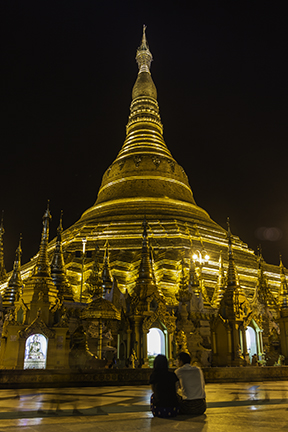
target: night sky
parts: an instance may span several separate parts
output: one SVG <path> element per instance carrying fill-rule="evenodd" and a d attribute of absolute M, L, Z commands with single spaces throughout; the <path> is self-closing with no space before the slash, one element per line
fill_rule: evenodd
<path fill-rule="evenodd" d="M 141 40 L 143 23 L 147 25 L 147 37 L 154 60 L 151 67 L 152 76 L 157 88 L 165 141 L 173 156 L 186 171 L 197 204 L 206 210 L 215 221 L 226 228 L 226 217 L 230 217 L 232 233 L 238 236 L 255 251 L 261 242 L 264 258 L 268 263 L 278 264 L 280 251 L 288 268 L 288 195 L 287 158 L 288 115 L 287 56 L 287 13 L 275 2 L 232 2 L 178 1 L 169 6 L 170 2 L 86 1 L 10 1 L 0 2 L 1 46 L 1 127 L 0 210 L 4 210 L 4 245 L 6 270 L 11 270 L 20 231 L 23 235 L 23 264 L 37 253 L 42 229 L 42 216 L 49 198 L 52 217 L 50 238 L 55 237 L 61 209 L 64 211 L 63 224 L 66 229 L 79 219 L 82 213 L 95 202 L 103 173 L 114 160 L 124 141 L 132 90 L 138 71 L 134 56 Z"/>

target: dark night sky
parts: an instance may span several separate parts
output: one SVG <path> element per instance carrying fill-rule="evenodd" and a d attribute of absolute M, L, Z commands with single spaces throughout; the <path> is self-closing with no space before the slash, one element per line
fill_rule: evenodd
<path fill-rule="evenodd" d="M 132 88 L 138 72 L 135 55 L 141 39 L 143 23 L 147 25 L 147 37 L 154 59 L 151 70 L 157 90 L 166 143 L 174 157 L 186 170 L 197 204 L 205 209 L 216 222 L 226 228 L 226 217 L 230 216 L 232 232 L 254 249 L 261 242 L 265 261 L 275 264 L 279 263 L 279 251 L 283 256 L 284 265 L 288 266 L 288 197 L 287 156 L 288 116 L 287 55 L 287 14 L 276 2 L 204 2 L 178 1 L 169 6 L 169 2 L 87 1 L 9 1 L 0 3 L 2 104 L 1 127 L 0 209 L 4 209 L 5 234 L 4 239 L 6 269 L 11 270 L 20 232 L 23 232 L 23 263 L 37 253 L 42 227 L 41 219 L 49 197 L 52 216 L 51 238 L 55 236 L 61 208 L 64 212 L 64 229 L 78 220 L 82 213 L 95 202 L 103 173 L 115 158 L 124 141 Z"/>

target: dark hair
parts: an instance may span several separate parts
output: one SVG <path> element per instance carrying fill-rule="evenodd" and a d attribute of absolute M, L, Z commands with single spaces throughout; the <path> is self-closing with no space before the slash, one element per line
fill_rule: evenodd
<path fill-rule="evenodd" d="M 168 370 L 168 363 L 167 359 L 165 355 L 159 354 L 159 356 L 158 354 L 154 360 L 154 370 L 161 370 L 163 371 Z"/>
<path fill-rule="evenodd" d="M 182 364 L 188 364 L 186 363 L 190 364 L 191 360 L 191 356 L 187 353 L 185 352 L 181 352 L 178 356 L 179 360 L 180 360 L 184 363 Z"/>

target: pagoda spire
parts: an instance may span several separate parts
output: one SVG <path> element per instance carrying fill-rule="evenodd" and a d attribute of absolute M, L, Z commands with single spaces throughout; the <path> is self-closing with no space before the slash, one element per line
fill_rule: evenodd
<path fill-rule="evenodd" d="M 95 257 L 91 272 L 89 276 L 86 280 L 85 283 L 92 298 L 102 296 L 102 283 L 99 276 L 100 269 L 99 268 L 99 259 L 98 255 L 99 251 L 99 247 L 100 246 L 96 245 L 95 250 Z"/>
<path fill-rule="evenodd" d="M 219 267 L 217 285 L 214 292 L 212 300 L 212 305 L 216 307 L 219 307 L 220 302 L 223 296 L 223 292 L 225 284 L 225 276 L 223 264 L 223 260 L 222 251 L 220 251 L 219 260 Z"/>
<path fill-rule="evenodd" d="M 104 260 L 102 272 L 101 276 L 102 282 L 102 286 L 103 294 L 104 294 L 108 291 L 109 293 L 112 287 L 113 281 L 110 268 L 109 255 L 109 244 L 108 239 L 105 244 Z"/>
<path fill-rule="evenodd" d="M 35 267 L 33 276 L 38 277 L 51 277 L 49 262 L 48 257 L 48 252 L 49 230 L 49 224 L 52 217 L 51 216 L 49 208 L 49 201 L 48 199 L 47 208 L 43 217 L 43 226 L 40 245 L 38 259 Z"/>
<path fill-rule="evenodd" d="M 130 114 L 127 126 L 127 134 L 126 139 L 120 152 L 117 157 L 117 160 L 124 157 L 139 154 L 140 148 L 142 154 L 147 154 L 167 157 L 172 158 L 171 154 L 164 141 L 163 134 L 163 126 L 161 122 L 157 100 L 157 91 L 151 75 L 150 69 L 151 63 L 153 58 L 149 48 L 146 36 L 146 26 L 143 26 L 143 33 L 141 43 L 136 53 L 136 60 L 139 69 L 137 78 L 132 91 L 132 101 L 130 109 Z"/>
<path fill-rule="evenodd" d="M 280 277 L 281 281 L 278 299 L 278 304 L 281 310 L 286 309 L 288 309 L 288 290 L 286 277 L 285 273 L 285 269 L 282 261 L 282 257 L 280 254 L 280 266 L 279 264 L 280 270 Z"/>
<path fill-rule="evenodd" d="M 235 265 L 233 253 L 232 248 L 232 237 L 230 227 L 230 221 L 228 217 L 227 220 L 227 224 L 228 228 L 227 232 L 228 242 L 228 260 L 227 281 L 227 286 L 233 286 L 237 287 L 239 286 L 238 277 Z"/>
<path fill-rule="evenodd" d="M 130 107 L 130 113 L 126 128 L 126 138 L 116 158 L 104 174 L 95 204 L 82 215 L 82 221 L 99 217 L 109 209 L 109 214 L 119 215 L 119 204 L 122 212 L 132 205 L 129 214 L 138 206 L 136 219 L 142 220 L 147 208 L 149 216 L 155 213 L 156 207 L 162 211 L 171 213 L 171 207 L 175 208 L 175 212 L 184 212 L 202 214 L 204 218 L 210 218 L 206 212 L 196 205 L 187 175 L 181 166 L 175 161 L 166 145 L 163 135 L 163 126 L 161 120 L 157 98 L 157 91 L 151 75 L 150 66 L 153 58 L 147 41 L 146 30 L 144 25 L 141 42 L 136 53 L 136 60 L 139 69 L 132 93 L 132 99 Z"/>
<path fill-rule="evenodd" d="M 149 249 L 148 237 L 147 230 L 147 222 L 145 217 L 142 224 L 143 229 L 142 240 L 141 260 L 138 272 L 138 277 L 136 282 L 136 286 L 134 291 L 137 298 L 143 301 L 152 294 L 158 292 L 155 282 L 155 278 L 153 274 L 153 269 L 151 263 Z"/>
<path fill-rule="evenodd" d="M 190 259 L 189 276 L 189 280 L 188 282 L 189 288 L 199 296 L 201 290 L 200 287 L 198 275 L 197 275 L 195 263 L 191 257 Z"/>
<path fill-rule="evenodd" d="M 39 309 L 41 309 L 41 318 L 47 325 L 53 319 L 53 314 L 60 305 L 60 300 L 58 296 L 58 291 L 52 279 L 51 274 L 48 256 L 49 224 L 51 217 L 49 206 L 49 202 L 48 200 L 47 208 L 43 217 L 43 226 L 38 256 L 37 255 L 36 262 L 32 276 L 25 280 L 25 285 L 22 291 L 20 298 L 25 304 L 29 311 L 29 317 L 27 318 L 30 324 L 39 314 Z"/>
<path fill-rule="evenodd" d="M 141 260 L 138 276 L 138 283 L 142 284 L 143 283 L 148 283 L 154 285 L 154 281 L 152 267 L 150 258 L 148 241 L 147 226 L 147 222 L 145 217 L 142 224 L 143 228 L 143 233 Z"/>
<path fill-rule="evenodd" d="M 136 60 L 139 68 L 139 73 L 146 72 L 150 73 L 150 69 L 151 63 L 153 59 L 152 55 L 149 49 L 148 43 L 146 37 L 146 27 L 147 26 L 143 25 L 143 31 L 142 40 L 141 44 L 137 50 L 136 56 Z"/>
<path fill-rule="evenodd" d="M 23 284 L 20 271 L 21 267 L 21 261 L 22 249 L 21 247 L 22 235 L 20 234 L 19 244 L 16 250 L 15 258 L 13 267 L 13 271 L 10 279 L 9 280 L 8 285 L 4 293 L 3 298 L 3 307 L 9 307 L 13 306 L 15 301 L 19 295 Z"/>
<path fill-rule="evenodd" d="M 189 291 L 190 285 L 189 286 L 190 280 L 187 281 L 185 274 L 185 266 L 184 259 L 182 256 L 181 263 L 181 271 L 179 285 L 178 293 L 176 294 L 176 298 L 179 302 L 183 303 L 187 303 L 191 298 L 192 294 L 190 290 Z"/>
<path fill-rule="evenodd" d="M 0 228 L 0 282 L 2 282 L 6 280 L 6 271 L 4 261 L 4 255 L 3 236 L 5 232 L 3 222 L 4 212 L 3 210 L 2 213 Z"/>
<path fill-rule="evenodd" d="M 55 248 L 54 253 L 51 264 L 51 276 L 54 283 L 60 295 L 64 300 L 69 301 L 73 301 L 73 297 L 71 288 L 66 275 L 64 259 L 62 245 L 62 238 L 63 226 L 62 228 L 63 211 L 61 211 L 59 225 L 57 229 L 57 235 Z"/>
<path fill-rule="evenodd" d="M 228 217 L 227 222 L 228 228 L 227 232 L 228 244 L 228 265 L 227 276 L 224 293 L 222 298 L 220 302 L 219 313 L 223 318 L 227 318 L 231 319 L 235 318 L 238 312 L 239 306 L 239 286 L 238 277 L 235 265 L 232 247 L 232 237 L 230 227 L 230 222 Z"/>

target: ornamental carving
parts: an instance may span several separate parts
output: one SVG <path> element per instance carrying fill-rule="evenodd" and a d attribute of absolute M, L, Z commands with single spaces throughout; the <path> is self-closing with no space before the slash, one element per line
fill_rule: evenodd
<path fill-rule="evenodd" d="M 154 156 L 153 155 L 152 160 L 156 168 L 156 170 L 159 166 L 161 162 L 161 160 L 158 156 Z"/>
<path fill-rule="evenodd" d="M 144 332 L 148 332 L 148 331 L 156 321 L 159 321 L 164 324 L 164 325 L 167 329 L 169 333 L 173 333 L 176 329 L 175 321 L 175 317 L 170 315 L 166 308 L 164 304 L 163 305 L 159 305 L 157 309 L 150 317 L 146 317 L 143 323 L 142 327 Z"/>
<path fill-rule="evenodd" d="M 125 162 L 126 161 L 121 160 L 117 162 L 119 163 L 118 164 L 121 171 L 122 170 L 124 166 Z"/>
<path fill-rule="evenodd" d="M 22 330 L 18 332 L 19 338 L 25 339 L 29 337 L 31 335 L 37 333 L 43 334 L 50 339 L 55 337 L 55 331 L 49 329 L 45 323 L 41 318 L 37 317 L 30 325 L 23 330 Z"/>
<path fill-rule="evenodd" d="M 133 160 L 136 167 L 137 168 L 138 168 L 142 160 L 142 157 L 138 155 L 134 156 L 133 155 Z"/>
<path fill-rule="evenodd" d="M 168 159 L 168 162 L 170 166 L 172 172 L 174 173 L 175 169 L 175 162 L 170 159 Z"/>

